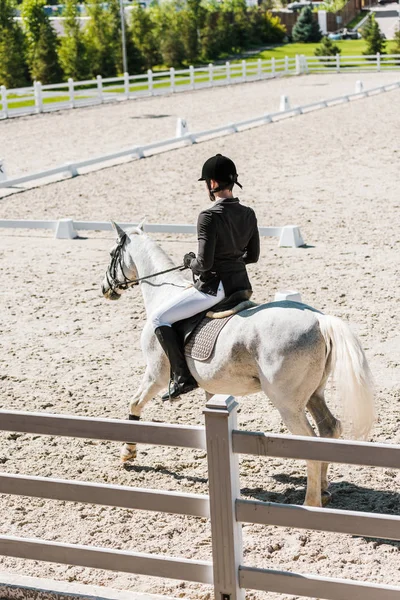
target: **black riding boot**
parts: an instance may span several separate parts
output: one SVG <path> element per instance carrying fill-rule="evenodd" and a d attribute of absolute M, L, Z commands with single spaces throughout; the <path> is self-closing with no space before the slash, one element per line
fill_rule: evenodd
<path fill-rule="evenodd" d="M 173 377 L 172 381 L 169 387 L 169 391 L 161 397 L 164 401 L 170 398 L 176 398 L 197 388 L 198 384 L 189 371 L 178 335 L 172 327 L 166 326 L 160 326 L 155 331 L 156 336 L 159 341 L 169 360 Z"/>

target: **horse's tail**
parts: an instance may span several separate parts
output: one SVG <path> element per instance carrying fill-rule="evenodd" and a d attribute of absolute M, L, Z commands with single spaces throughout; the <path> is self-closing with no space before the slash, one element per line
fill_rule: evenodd
<path fill-rule="evenodd" d="M 358 439 L 366 439 L 373 425 L 375 418 L 375 411 L 373 391 L 373 378 L 364 352 L 359 339 L 345 322 L 337 317 L 316 313 L 319 323 L 321 332 L 324 338 L 327 348 L 327 357 L 331 352 L 331 367 L 337 391 L 342 403 L 344 413 L 345 425 L 349 425 L 351 437 Z"/>

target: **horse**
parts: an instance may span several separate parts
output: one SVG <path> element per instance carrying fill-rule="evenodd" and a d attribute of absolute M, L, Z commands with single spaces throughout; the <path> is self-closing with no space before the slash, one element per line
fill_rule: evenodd
<path fill-rule="evenodd" d="M 336 439 L 342 434 L 342 422 L 331 413 L 325 402 L 324 391 L 329 374 L 333 374 L 351 436 L 357 439 L 367 439 L 375 418 L 372 375 L 360 342 L 347 323 L 337 317 L 325 314 L 303 303 L 284 301 L 257 305 L 239 312 L 228 321 L 220 333 L 211 357 L 204 362 L 187 357 L 189 369 L 208 398 L 215 394 L 229 394 L 241 396 L 263 391 L 280 414 L 289 431 L 295 435 L 316 436 L 306 414 L 306 408 L 315 422 L 320 437 Z M 134 285 L 140 285 L 148 317 L 163 300 L 178 294 L 190 283 L 158 244 L 144 233 L 142 224 L 126 232 L 113 222 L 118 238 L 110 253 L 111 259 L 102 284 L 102 292 L 106 299 L 118 300 L 125 290 Z M 163 388 L 167 387 L 170 376 L 169 362 L 152 329 L 148 320 L 141 333 L 141 346 L 146 362 L 146 369 L 140 385 L 130 404 L 130 418 L 138 420 L 145 405 Z M 328 464 L 315 461 L 307 461 L 307 482 L 305 505 L 319 507 L 328 502 Z M 136 443 L 125 443 L 120 451 L 122 462 L 136 458 Z"/>

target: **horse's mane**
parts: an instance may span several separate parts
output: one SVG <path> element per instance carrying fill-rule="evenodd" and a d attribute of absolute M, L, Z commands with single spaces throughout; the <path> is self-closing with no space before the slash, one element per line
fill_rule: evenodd
<path fill-rule="evenodd" d="M 176 266 L 171 258 L 158 243 L 146 234 L 141 231 L 138 235 L 138 230 L 132 230 L 128 232 L 130 236 L 139 242 L 141 249 L 145 251 L 148 257 L 151 261 L 155 270 L 158 271 L 167 269 Z M 180 280 L 185 277 L 179 272 L 173 272 L 168 274 L 168 280 L 172 281 L 177 278 Z"/>

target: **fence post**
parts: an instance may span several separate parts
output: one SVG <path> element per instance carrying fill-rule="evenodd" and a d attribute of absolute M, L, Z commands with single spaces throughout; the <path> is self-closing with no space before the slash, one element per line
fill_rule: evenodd
<path fill-rule="evenodd" d="M 260 59 L 258 59 L 257 64 L 257 75 L 260 80 L 262 77 L 262 60 Z"/>
<path fill-rule="evenodd" d="M 0 158 L 0 182 L 6 181 L 7 179 L 7 174 L 5 164 L 5 160 Z"/>
<path fill-rule="evenodd" d="M 8 118 L 8 104 L 7 93 L 7 89 L 3 84 L 0 89 L 1 89 L 1 94 L 2 110 L 3 116 L 4 118 Z"/>
<path fill-rule="evenodd" d="M 296 75 L 300 75 L 301 73 L 301 66 L 300 55 L 296 54 L 295 58 L 296 70 Z"/>
<path fill-rule="evenodd" d="M 376 55 L 377 71 L 380 72 L 381 70 L 381 55 L 378 51 Z"/>
<path fill-rule="evenodd" d="M 190 76 L 190 89 L 195 89 L 195 81 L 194 66 L 192 65 L 191 64 L 189 68 Z"/>
<path fill-rule="evenodd" d="M 172 66 L 170 69 L 170 90 L 173 94 L 175 91 L 175 70 Z"/>
<path fill-rule="evenodd" d="M 34 85 L 35 106 L 36 113 L 42 113 L 43 111 L 42 87 L 40 82 L 35 80 Z"/>
<path fill-rule="evenodd" d="M 213 64 L 211 63 L 210 62 L 208 66 L 209 76 L 209 87 L 212 87 L 213 85 Z"/>
<path fill-rule="evenodd" d="M 68 79 L 68 84 L 70 103 L 70 108 L 75 108 L 74 91 L 74 80 L 71 78 Z"/>
<path fill-rule="evenodd" d="M 209 488 L 214 580 L 214 598 L 220 600 L 245 600 L 245 591 L 239 587 L 239 567 L 243 562 L 242 532 L 240 523 L 236 522 L 235 503 L 240 494 L 238 456 L 232 452 L 232 430 L 236 428 L 236 411 L 238 404 L 232 396 L 216 395 L 208 401 L 204 412 L 205 418 L 208 466 L 209 478 Z"/>
<path fill-rule="evenodd" d="M 340 54 L 336 54 L 336 70 L 339 74 L 340 70 Z"/>
<path fill-rule="evenodd" d="M 130 95 L 129 84 L 129 74 L 128 72 L 124 72 L 124 91 L 127 98 L 128 100 Z"/>
<path fill-rule="evenodd" d="M 227 83 L 231 83 L 231 78 L 230 61 L 226 62 L 226 75 Z"/>
<path fill-rule="evenodd" d="M 272 77 L 275 77 L 276 73 L 276 64 L 275 57 L 272 57 L 271 60 L 271 73 Z"/>
<path fill-rule="evenodd" d="M 284 66 L 285 64 L 284 71 L 284 72 L 286 76 L 289 72 L 289 60 L 288 56 L 285 56 L 285 61 Z"/>
<path fill-rule="evenodd" d="M 97 79 L 97 84 L 98 96 L 100 103 L 103 103 L 103 91 L 102 80 L 102 76 L 100 75 L 98 75 L 96 79 Z"/>
<path fill-rule="evenodd" d="M 154 94 L 153 87 L 153 73 L 151 69 L 150 68 L 147 72 L 148 78 L 148 91 L 151 96 Z"/>
<path fill-rule="evenodd" d="M 242 76 L 244 80 L 245 82 L 246 80 L 246 61 L 244 60 L 242 60 Z"/>

